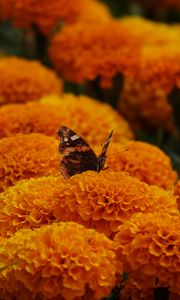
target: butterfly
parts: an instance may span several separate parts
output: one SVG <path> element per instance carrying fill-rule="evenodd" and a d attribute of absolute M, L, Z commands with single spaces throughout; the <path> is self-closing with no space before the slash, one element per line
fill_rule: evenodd
<path fill-rule="evenodd" d="M 102 148 L 101 154 L 97 157 L 96 155 L 89 145 L 89 144 L 73 131 L 69 128 L 65 126 L 61 126 L 57 133 L 60 139 L 59 150 L 60 153 L 63 154 L 62 160 L 60 162 L 60 170 L 65 179 L 69 179 L 73 175 L 84 172 L 88 170 L 99 172 L 103 169 L 106 159 L 106 153 L 113 134 L 112 130 L 108 138 Z"/>

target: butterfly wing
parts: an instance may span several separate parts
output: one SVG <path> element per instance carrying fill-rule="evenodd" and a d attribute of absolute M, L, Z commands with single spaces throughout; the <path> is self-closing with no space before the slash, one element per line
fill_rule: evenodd
<path fill-rule="evenodd" d="M 112 130 L 107 140 L 106 139 L 106 143 L 103 146 L 101 154 L 98 157 L 97 168 L 97 172 L 101 172 L 99 171 L 102 170 L 104 166 L 106 159 L 106 153 L 110 142 L 112 138 L 113 132 Z"/>
<path fill-rule="evenodd" d="M 85 171 L 90 170 L 96 171 L 97 169 L 97 165 L 98 161 L 97 157 L 86 141 L 85 141 L 79 136 L 69 128 L 65 126 L 61 126 L 57 134 L 59 135 L 60 141 L 59 150 L 63 155 L 62 159 L 60 163 L 60 170 L 62 175 L 67 179 L 74 175 L 78 173 L 81 173 Z"/>

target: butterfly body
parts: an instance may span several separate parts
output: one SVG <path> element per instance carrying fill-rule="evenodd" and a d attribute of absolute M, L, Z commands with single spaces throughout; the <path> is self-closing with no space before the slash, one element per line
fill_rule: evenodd
<path fill-rule="evenodd" d="M 60 139 L 59 151 L 64 155 L 60 163 L 60 170 L 63 176 L 67 179 L 76 174 L 84 172 L 88 170 L 99 172 L 104 167 L 106 156 L 107 149 L 112 137 L 112 131 L 102 149 L 102 153 L 97 157 L 96 155 L 87 142 L 82 139 L 82 138 L 69 128 L 65 126 L 61 126 L 61 127 L 57 133 Z"/>

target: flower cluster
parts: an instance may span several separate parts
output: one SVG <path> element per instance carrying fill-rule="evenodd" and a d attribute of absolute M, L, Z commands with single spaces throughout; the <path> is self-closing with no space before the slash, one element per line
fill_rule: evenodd
<path fill-rule="evenodd" d="M 135 81 L 134 78 L 126 78 L 123 92 L 119 100 L 119 110 L 129 121 L 131 125 L 134 130 L 145 129 L 151 130 L 155 129 L 159 126 L 163 126 L 167 131 L 172 132 L 174 129 L 173 110 L 171 104 L 168 102 L 167 93 L 160 89 L 152 90 L 151 84 L 146 84 L 139 81 Z"/>
<path fill-rule="evenodd" d="M 149 288 L 167 287 L 169 290 L 180 295 L 180 250 L 179 246 L 180 236 L 180 230 L 179 213 L 176 215 L 172 215 L 167 212 L 159 212 L 157 213 L 142 214 L 142 213 L 135 214 L 127 221 L 119 227 L 119 230 L 114 240 L 117 244 L 117 255 L 120 261 L 123 261 L 125 270 L 130 273 L 133 279 L 141 285 L 144 289 Z"/>
<path fill-rule="evenodd" d="M 107 165 L 115 171 L 123 171 L 127 172 L 132 176 L 136 177 L 150 185 L 156 185 L 166 189 L 172 189 L 173 185 L 174 185 L 177 178 L 177 173 L 172 168 L 171 162 L 169 157 L 162 151 L 157 147 L 153 145 L 144 142 L 138 141 L 132 141 L 126 143 L 122 145 L 118 144 L 112 144 L 109 150 L 108 149 Z"/>
<path fill-rule="evenodd" d="M 55 68 L 59 74 L 63 75 L 65 79 L 75 82 L 82 82 L 86 80 L 92 81 L 100 77 L 100 84 L 104 87 L 111 87 L 113 78 L 120 74 L 131 74 L 134 70 L 134 66 L 137 64 L 139 55 L 140 55 L 139 46 L 142 42 L 128 29 L 119 21 L 113 21 L 113 20 L 103 24 L 99 24 L 98 27 L 94 24 L 77 24 L 73 26 L 67 26 L 53 37 L 50 47 L 49 53 Z"/>
<path fill-rule="evenodd" d="M 58 129 L 61 125 L 66 125 L 76 132 L 91 144 L 99 144 L 99 145 L 105 141 L 110 131 L 114 129 L 113 141 L 122 143 L 134 137 L 133 134 L 128 124 L 123 117 L 122 117 L 107 104 L 102 104 L 92 99 L 85 96 L 79 96 L 79 97 L 69 94 L 60 97 L 54 96 L 47 96 L 39 102 L 28 103 L 20 105 L 7 105 L 0 108 L 0 138 L 13 135 L 17 133 L 22 133 L 26 134 L 34 132 L 41 133 L 55 137 Z M 99 124 L 97 127 L 97 119 Z"/>
<path fill-rule="evenodd" d="M 0 104 L 15 103 L 20 102 L 24 102 L 36 100 L 43 96 L 51 94 L 62 94 L 62 83 L 57 77 L 54 71 L 48 69 L 42 65 L 37 61 L 29 61 L 21 58 L 13 57 L 5 57 L 0 59 Z"/>
<path fill-rule="evenodd" d="M 66 21 L 67 22 L 71 22 L 77 19 L 79 15 L 83 5 L 83 1 L 87 0 L 68 0 L 68 2 L 65 0 L 54 0 L 50 2 L 48 0 L 44 0 L 40 2 L 37 0 L 28 0 L 24 1 L 20 0 L 1 0 L 1 19 L 11 19 L 17 25 L 24 28 L 27 28 L 33 25 L 36 25 L 43 32 L 47 33 L 51 31 L 56 26 L 58 22 Z"/>
<path fill-rule="evenodd" d="M 175 187 L 174 193 L 177 199 L 177 204 L 180 212 L 180 180 L 178 180 Z"/>
<path fill-rule="evenodd" d="M 109 294 L 115 283 L 116 262 L 115 253 L 112 242 L 102 234 L 90 229 L 87 229 L 76 223 L 70 222 L 62 223 L 49 224 L 35 230 L 25 229 L 18 232 L 9 239 L 4 238 L 0 240 L 0 246 L 1 268 L 5 268 L 0 273 L 0 297 L 5 300 L 14 299 L 22 300 L 27 299 L 38 299 L 61 299 L 65 300 L 94 299 L 101 299 Z"/>
<path fill-rule="evenodd" d="M 9 19 L 13 21 L 14 25 L 24 28 L 29 28 L 35 26 L 39 30 L 45 34 L 51 33 L 58 25 L 62 23 L 87 22 L 91 21 L 96 22 L 106 21 L 112 18 L 108 9 L 105 5 L 100 3 L 96 0 L 52 0 L 50 3 L 48 0 L 44 0 L 40 2 L 37 0 L 28 0 L 24 1 L 20 0 L 1 0 L 1 4 L 0 19 L 5 20 Z"/>
<path fill-rule="evenodd" d="M 168 130 L 172 130 L 174 125 L 173 120 L 173 110 L 168 98 L 175 87 L 180 87 L 180 42 L 179 38 L 180 32 L 180 27 L 177 25 L 171 25 L 159 24 L 138 18 L 125 18 L 122 22 L 125 27 L 129 30 L 131 29 L 136 36 L 144 41 L 141 48 L 141 58 L 136 65 L 134 75 L 126 78 L 123 93 L 120 98 L 120 110 L 132 123 L 136 127 L 149 126 L 152 130 L 152 127 L 156 127 L 160 124 Z"/>
<path fill-rule="evenodd" d="M 39 177 L 49 175 L 54 175 L 59 174 L 59 168 L 58 163 L 59 159 L 58 146 L 57 140 L 52 137 L 50 137 L 40 134 L 23 135 L 19 134 L 11 137 L 4 138 L 0 140 L 0 191 L 4 190 L 8 187 L 14 185 L 18 180 L 34 177 Z"/>
<path fill-rule="evenodd" d="M 110 170 L 104 170 L 99 173 L 90 171 L 75 175 L 67 181 L 61 176 L 49 176 L 21 181 L 14 186 L 7 189 L 0 195 L 0 201 L 1 205 L 0 218 L 1 236 L 9 236 L 20 229 L 25 228 L 35 228 L 54 221 L 74 221 L 83 225 L 88 228 L 93 228 L 111 238 L 118 231 L 118 226 L 130 218 L 134 213 L 139 212 L 145 213 L 158 211 L 167 211 L 173 214 L 177 214 L 176 198 L 170 193 L 156 186 L 150 186 L 127 174 L 122 172 L 113 172 Z"/>
<path fill-rule="evenodd" d="M 59 205 L 63 200 L 63 193 L 64 187 L 66 183 L 64 178 L 61 176 L 45 176 L 47 177 L 34 178 L 26 179 L 16 183 L 16 185 L 8 188 L 2 193 L 0 195 L 0 223 L 1 231 L 0 235 L 5 237 L 9 236 L 13 234 L 18 230 L 27 228 L 32 229 L 37 228 L 44 224 L 48 224 L 52 223 L 55 219 L 54 212 L 55 207 Z"/>
<path fill-rule="evenodd" d="M 151 84 L 152 91 L 156 91 L 154 90 L 157 89 L 164 91 L 168 95 L 172 90 L 175 86 L 180 87 L 180 52 L 179 48 L 180 42 L 176 39 L 174 43 L 163 46 L 163 50 L 160 45 L 157 45 L 144 47 L 141 63 L 138 68 L 136 73 L 137 79 L 147 84 Z M 179 31 L 180 34 L 180 28 Z"/>

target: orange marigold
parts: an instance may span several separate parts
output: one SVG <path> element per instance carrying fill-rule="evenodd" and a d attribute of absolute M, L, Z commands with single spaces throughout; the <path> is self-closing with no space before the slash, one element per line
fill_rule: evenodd
<path fill-rule="evenodd" d="M 142 49 L 148 45 L 148 46 L 153 45 L 158 45 L 162 47 L 169 45 L 167 44 L 172 44 L 179 43 L 179 35 L 180 27 L 179 25 L 169 24 L 161 22 L 154 22 L 139 16 L 129 16 L 121 19 L 122 24 L 135 35 L 139 38 L 143 40 L 142 47 Z"/>
<path fill-rule="evenodd" d="M 147 183 L 148 184 L 152 185 L 154 184 L 166 189 L 171 189 L 175 183 L 177 176 L 177 172 L 172 169 L 170 158 L 161 150 L 157 147 L 153 145 L 144 142 L 138 141 L 132 141 L 126 143 L 122 145 L 112 143 L 108 151 L 107 161 L 107 165 L 115 171 L 124 171 L 128 172 L 132 176 L 134 176 Z"/>
<path fill-rule="evenodd" d="M 57 140 L 52 137 L 50 137 L 40 134 L 35 134 L 23 135 L 19 134 L 11 137 L 4 138 L 0 140 L 0 191 L 4 190 L 8 187 L 13 185 L 19 180 L 27 178 L 44 176 L 49 175 L 54 175 L 59 174 L 59 170 L 58 161 L 59 161 L 58 144 Z"/>
<path fill-rule="evenodd" d="M 84 228 L 83 226 L 72 222 L 60 223 L 43 226 L 35 230 L 27 229 L 19 231 L 15 235 L 8 239 L 2 239 L 0 242 L 0 247 L 1 267 L 5 268 L 0 273 L 0 298 L 7 300 L 12 299 L 25 300 L 36 299 L 70 300 L 101 299 L 109 294 L 115 283 L 116 263 L 115 251 L 113 247 L 113 242 L 102 234 L 98 233 L 94 230 Z"/>
<path fill-rule="evenodd" d="M 119 107 L 121 112 L 131 121 L 135 128 L 141 128 L 145 126 L 152 128 L 162 124 L 167 130 L 172 130 L 174 126 L 173 115 L 173 109 L 168 99 L 168 97 L 175 87 L 180 87 L 180 35 L 180 25 L 169 25 L 162 23 L 151 22 L 141 18 L 126 18 L 121 21 L 125 27 L 133 32 L 137 37 L 143 41 L 141 51 L 141 58 L 136 65 L 134 75 L 125 79 L 124 90 L 120 98 L 120 102 Z"/>
<path fill-rule="evenodd" d="M 176 184 L 174 193 L 177 199 L 177 203 L 179 211 L 180 211 L 180 180 L 178 180 Z"/>
<path fill-rule="evenodd" d="M 100 84 L 105 87 L 111 87 L 113 78 L 117 75 L 122 74 L 131 74 L 134 70 L 134 65 L 136 65 L 139 57 L 139 45 L 141 42 L 119 21 L 111 21 L 104 24 L 99 24 L 98 27 L 94 24 L 77 24 L 74 26 L 67 26 L 53 37 L 49 50 L 50 56 L 55 67 L 59 74 L 63 75 L 65 79 L 75 82 L 82 82 L 86 80 L 93 80 L 100 77 Z"/>
<path fill-rule="evenodd" d="M 46 0 L 41 0 L 41 3 L 37 0 L 28 0 L 24 1 L 20 0 L 0 0 L 1 10 L 0 15 L 1 19 L 11 19 L 15 25 L 24 28 L 28 28 L 33 25 L 36 25 L 41 31 L 45 33 L 49 33 L 59 22 L 74 22 L 78 17 L 83 7 L 83 2 L 88 2 L 85 0 L 54 0 L 50 1 Z"/>
<path fill-rule="evenodd" d="M 39 102 L 11 105 L 7 105 L 0 108 L 0 138 L 13 135 L 17 133 L 22 133 L 26 134 L 34 132 L 42 133 L 47 135 L 56 136 L 56 133 L 60 125 L 66 125 L 75 131 L 91 144 L 99 144 L 99 145 L 105 141 L 109 133 L 113 128 L 114 132 L 113 139 L 116 142 L 124 142 L 134 137 L 128 124 L 123 117 L 122 117 L 108 105 L 100 103 L 99 102 L 85 96 L 78 96 L 80 97 L 68 94 L 60 97 L 54 96 L 46 97 Z"/>
<path fill-rule="evenodd" d="M 180 249 L 179 245 L 180 241 L 180 230 L 179 213 L 176 215 L 172 215 L 166 212 L 160 212 L 154 213 L 145 214 L 141 213 L 135 214 L 127 221 L 119 227 L 119 231 L 114 239 L 117 244 L 117 256 L 124 264 L 124 269 L 131 274 L 131 275 L 144 289 L 149 288 L 165 287 L 174 293 L 180 294 Z"/>
<path fill-rule="evenodd" d="M 174 131 L 173 109 L 170 103 L 168 102 L 167 93 L 160 89 L 152 90 L 151 84 L 145 84 L 139 81 L 135 82 L 134 78 L 126 78 L 123 92 L 120 97 L 118 107 L 119 105 L 119 110 L 129 121 L 131 125 L 134 130 L 145 129 L 151 130 L 155 129 L 159 126 L 163 126 L 167 131 Z"/>
<path fill-rule="evenodd" d="M 4 191 L 0 196 L 0 225 L 1 231 L 0 235 L 5 236 L 9 236 L 21 228 L 35 228 L 54 221 L 74 221 L 79 223 L 88 228 L 93 228 L 111 237 L 117 232 L 118 226 L 131 217 L 136 212 L 153 212 L 157 210 L 169 211 L 173 214 L 177 214 L 176 199 L 172 194 L 156 186 L 150 186 L 127 174 L 122 172 L 113 172 L 110 170 L 104 170 L 99 173 L 90 171 L 75 175 L 66 181 L 62 176 L 50 176 L 22 181 Z"/>
<path fill-rule="evenodd" d="M 42 0 L 41 3 L 37 0 L 28 0 L 24 1 L 20 0 L 0 0 L 1 11 L 0 12 L 0 19 L 5 20 L 9 19 L 13 21 L 14 25 L 24 28 L 29 28 L 36 25 L 38 29 L 45 34 L 51 33 L 58 25 L 62 23 L 87 22 L 93 22 L 97 23 L 109 21 L 112 17 L 109 10 L 107 6 L 99 1 L 95 0 L 52 0 L 50 1 L 46 0 Z"/>
<path fill-rule="evenodd" d="M 24 102 L 36 100 L 43 96 L 51 94 L 62 94 L 62 83 L 57 77 L 54 71 L 48 69 L 42 65 L 37 61 L 29 61 L 21 58 L 13 57 L 5 57 L 0 59 L 0 104 L 13 103 L 20 102 Z"/>

